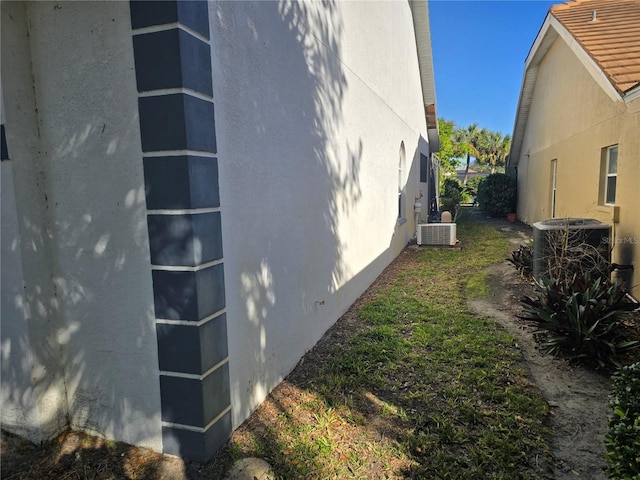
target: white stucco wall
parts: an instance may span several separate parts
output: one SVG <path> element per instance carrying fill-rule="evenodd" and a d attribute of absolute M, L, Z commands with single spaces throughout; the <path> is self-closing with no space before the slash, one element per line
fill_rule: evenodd
<path fill-rule="evenodd" d="M 0 420 L 2 424 L 12 426 L 13 431 L 35 442 L 41 441 L 46 433 L 41 431 L 38 400 L 31 377 L 32 366 L 34 362 L 29 342 L 30 337 L 25 308 L 24 282 L 18 230 L 12 167 L 11 162 L 3 161 L 0 166 L 2 235 L 0 259 L 1 288 L 2 324 L 0 328 L 1 367 L 0 380 Z M 54 410 L 50 416 L 59 420 L 53 422 L 52 431 L 56 430 L 55 426 L 64 424 L 64 415 Z M 59 388 L 58 395 L 64 395 L 63 390 Z"/>
<path fill-rule="evenodd" d="M 29 21 L 23 4 L 2 2 L 1 11 L 1 50 L 3 101 L 3 116 L 12 159 L 22 159 L 2 162 L 2 294 L 1 357 L 2 423 L 4 427 L 26 436 L 33 441 L 41 441 L 59 432 L 65 425 L 67 415 L 63 365 L 64 352 L 55 339 L 56 333 L 61 327 L 53 284 L 49 279 L 53 277 L 52 249 L 47 208 L 43 201 L 47 194 L 41 162 L 38 138 L 36 108 L 32 83 L 31 52 L 26 25 Z M 13 140 L 13 135 L 20 139 L 19 143 Z"/>
<path fill-rule="evenodd" d="M 5 100 L 7 141 L 13 170 L 18 231 L 5 231 L 4 192 L 3 188 L 3 334 L 5 320 L 5 261 L 18 265 L 22 259 L 29 325 L 40 324 L 40 329 L 21 336 L 34 356 L 33 366 L 26 361 L 20 367 L 26 378 L 50 382 L 51 395 L 63 396 L 66 388 L 70 423 L 74 426 L 99 432 L 109 437 L 161 450 L 161 433 L 158 365 L 137 103 L 137 97 L 128 2 L 60 2 L 2 3 L 2 82 Z M 20 238 L 22 258 L 5 258 L 5 240 Z M 48 362 L 63 367 L 39 372 L 44 378 L 55 376 L 56 381 L 38 379 L 38 363 Z M 14 401 L 6 395 L 3 382 L 3 400 Z M 6 230 L 16 230 L 10 223 Z"/>
<path fill-rule="evenodd" d="M 408 2 L 370 2 L 365 9 L 352 2 L 271 2 L 213 2 L 209 5 L 221 203 L 233 423 L 239 425 L 414 236 L 413 206 L 419 191 L 419 153 L 429 154 L 413 26 Z M 2 85 L 5 101 L 4 118 L 11 161 L 2 163 L 2 425 L 41 441 L 68 424 L 116 439 L 161 450 L 159 376 L 134 65 L 128 2 L 2 2 Z M 398 222 L 398 183 L 402 188 L 406 221 Z M 402 144 L 405 163 L 399 170 Z"/>
<path fill-rule="evenodd" d="M 417 148 L 420 137 L 427 138 L 411 15 L 408 2 L 370 2 L 365 9 L 360 3 L 333 2 L 330 9 L 317 2 L 280 2 L 213 2 L 210 6 L 214 95 L 220 180 L 233 423 L 238 426 L 400 251 L 414 234 L 412 206 L 418 190 Z M 408 221 L 400 226 L 397 222 L 400 145 L 404 142 L 407 161 L 402 175 Z"/>

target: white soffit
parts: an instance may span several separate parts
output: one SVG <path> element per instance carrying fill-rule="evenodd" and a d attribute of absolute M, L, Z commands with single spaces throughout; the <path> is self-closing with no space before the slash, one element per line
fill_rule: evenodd
<path fill-rule="evenodd" d="M 428 5 L 427 0 L 410 0 L 410 5 L 412 16 L 418 57 L 424 108 L 425 106 L 425 120 L 427 123 L 428 140 L 430 145 L 430 151 L 439 151 L 440 147 L 439 142 L 437 119 L 436 102 L 435 79 L 433 66 L 433 62 Z M 435 119 L 435 124 L 428 119 Z M 430 111 L 427 116 L 427 109 Z"/>
<path fill-rule="evenodd" d="M 626 92 L 624 96 L 625 101 L 628 102 L 635 100 L 639 98 L 640 98 L 640 86 L 637 86 Z"/>

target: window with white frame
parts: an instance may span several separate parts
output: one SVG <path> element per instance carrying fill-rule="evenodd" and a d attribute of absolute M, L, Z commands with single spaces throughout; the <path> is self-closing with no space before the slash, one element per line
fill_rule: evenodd
<path fill-rule="evenodd" d="M 604 203 L 608 205 L 614 205 L 615 203 L 617 176 L 618 145 L 607 147 L 606 156 L 605 180 Z"/>

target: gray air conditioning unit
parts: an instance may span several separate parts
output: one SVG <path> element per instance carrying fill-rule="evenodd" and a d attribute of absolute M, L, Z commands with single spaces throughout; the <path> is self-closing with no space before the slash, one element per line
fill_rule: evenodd
<path fill-rule="evenodd" d="M 588 271 L 608 277 L 610 273 L 611 251 L 611 226 L 594 219 L 578 218 L 559 218 L 533 223 L 533 270 L 534 278 L 539 280 L 543 276 L 557 277 L 559 272 L 568 273 L 575 273 L 579 271 Z"/>
<path fill-rule="evenodd" d="M 457 244 L 456 231 L 456 223 L 432 223 L 430 224 L 417 224 L 417 241 L 418 245 L 430 245 L 451 246 Z"/>

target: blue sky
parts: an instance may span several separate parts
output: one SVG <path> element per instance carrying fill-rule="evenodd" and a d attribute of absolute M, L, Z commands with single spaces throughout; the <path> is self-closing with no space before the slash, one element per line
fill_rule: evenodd
<path fill-rule="evenodd" d="M 455 121 L 456 125 L 464 127 L 476 121 L 480 127 L 512 135 L 513 126 L 526 57 L 544 20 L 550 6 L 562 1 L 529 0 L 475 1 L 453 0 L 429 0 L 430 22 L 435 75 L 438 117 Z"/>

